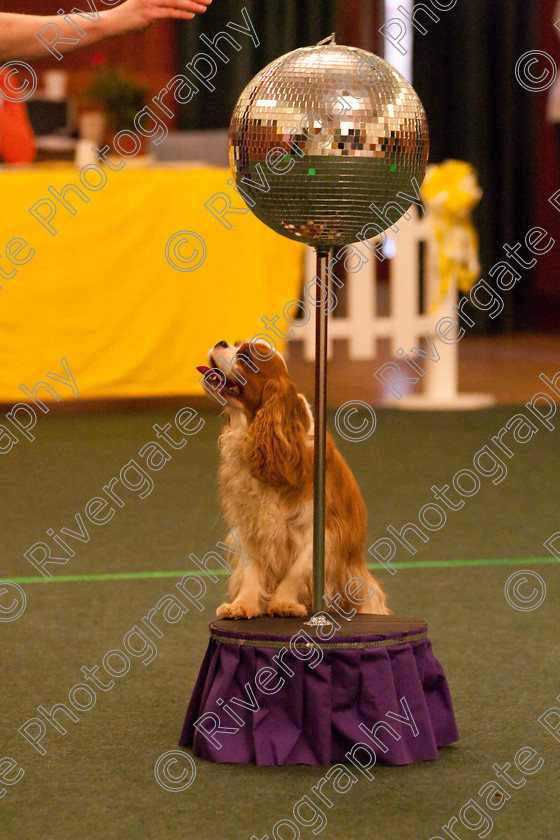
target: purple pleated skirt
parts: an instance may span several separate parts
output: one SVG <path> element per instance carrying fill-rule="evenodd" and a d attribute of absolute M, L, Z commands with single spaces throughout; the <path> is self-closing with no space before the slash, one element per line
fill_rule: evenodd
<path fill-rule="evenodd" d="M 366 761 L 369 749 L 372 762 L 397 765 L 438 758 L 438 748 L 459 740 L 445 672 L 433 653 L 425 621 L 395 616 L 359 615 L 348 621 L 334 615 L 335 626 L 309 626 L 306 619 L 259 618 L 250 620 L 217 620 L 210 623 L 210 641 L 187 711 L 179 745 L 192 748 L 196 756 L 215 762 L 253 763 L 263 765 L 353 763 Z"/>

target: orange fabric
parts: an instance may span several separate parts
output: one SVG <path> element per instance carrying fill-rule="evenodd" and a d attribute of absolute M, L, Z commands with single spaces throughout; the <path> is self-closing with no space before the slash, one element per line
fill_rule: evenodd
<path fill-rule="evenodd" d="M 3 160 L 8 163 L 30 163 L 35 159 L 36 151 L 34 134 L 28 118 L 25 102 L 13 102 L 3 96 L 0 108 L 0 154 Z M 0 71 L 0 94 L 10 93 L 4 81 L 4 71 Z"/>

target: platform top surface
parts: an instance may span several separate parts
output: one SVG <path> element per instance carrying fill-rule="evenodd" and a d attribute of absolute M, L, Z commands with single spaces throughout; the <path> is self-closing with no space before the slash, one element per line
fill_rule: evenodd
<path fill-rule="evenodd" d="M 295 643 L 305 644 L 305 637 L 301 631 L 316 641 L 321 646 L 330 647 L 350 645 L 364 647 L 403 643 L 425 638 L 427 633 L 427 622 L 422 619 L 391 615 L 357 615 L 349 620 L 333 613 L 331 626 L 306 624 L 310 618 L 275 618 L 263 616 L 247 620 L 218 619 L 210 623 L 211 636 L 218 641 L 235 644 L 264 645 L 271 645 L 285 644 L 300 634 Z"/>

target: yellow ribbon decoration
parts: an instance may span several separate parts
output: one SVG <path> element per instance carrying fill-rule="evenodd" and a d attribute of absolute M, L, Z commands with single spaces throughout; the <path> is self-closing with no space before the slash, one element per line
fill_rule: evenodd
<path fill-rule="evenodd" d="M 446 160 L 442 164 L 429 166 L 422 187 L 422 192 L 430 213 L 430 217 L 438 246 L 438 267 L 440 278 L 440 297 L 445 296 L 455 281 L 459 290 L 467 294 L 480 276 L 480 265 L 478 255 L 478 237 L 471 219 L 471 212 L 483 195 L 474 168 L 467 162 L 455 160 Z"/>

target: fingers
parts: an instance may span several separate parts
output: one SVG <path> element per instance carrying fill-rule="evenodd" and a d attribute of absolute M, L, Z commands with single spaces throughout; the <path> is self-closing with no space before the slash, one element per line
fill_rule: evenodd
<path fill-rule="evenodd" d="M 206 10 L 213 0 L 151 0 L 151 12 L 150 16 L 151 20 L 166 18 L 189 20 L 193 19 L 196 14 L 203 14 Z"/>
<path fill-rule="evenodd" d="M 191 20 L 195 17 L 195 13 L 187 11 L 182 11 L 175 9 L 163 9 L 158 12 L 154 13 L 153 20 L 158 19 L 171 18 L 176 19 Z"/>
<path fill-rule="evenodd" d="M 192 20 L 196 14 L 203 14 L 213 0 L 126 0 L 113 9 L 105 11 L 104 25 L 108 35 L 118 35 L 141 31 L 156 21 L 168 18 L 183 20 Z"/>
<path fill-rule="evenodd" d="M 212 0 L 165 0 L 165 5 L 176 10 L 183 12 L 204 13 L 209 5 L 211 4 Z"/>

